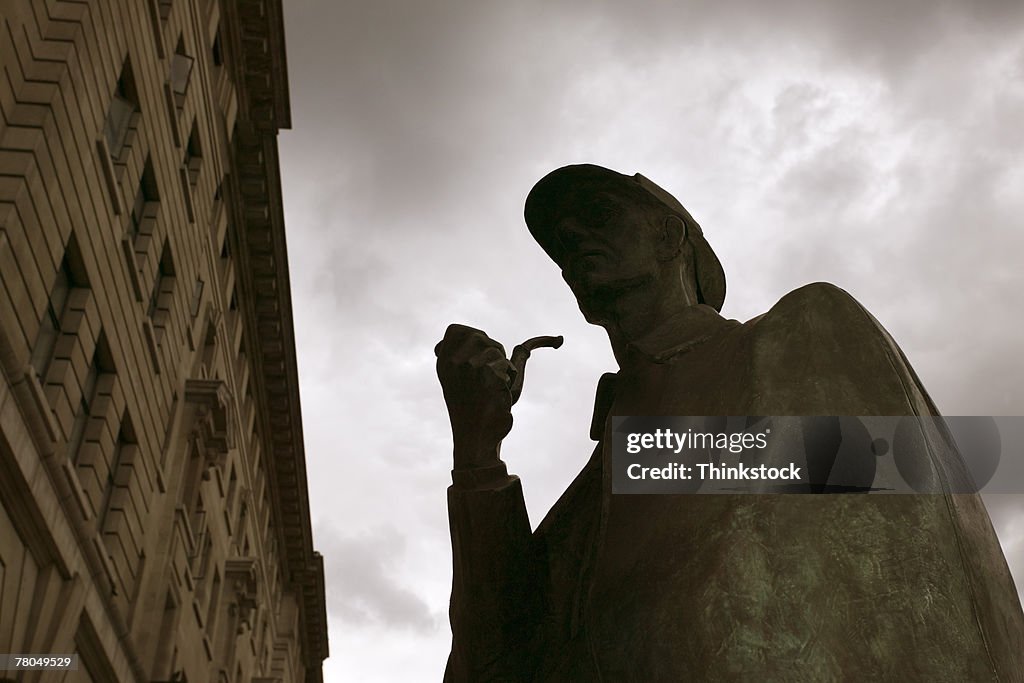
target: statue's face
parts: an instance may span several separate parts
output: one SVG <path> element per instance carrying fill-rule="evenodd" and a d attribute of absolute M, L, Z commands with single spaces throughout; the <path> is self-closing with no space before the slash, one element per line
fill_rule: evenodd
<path fill-rule="evenodd" d="M 555 225 L 562 250 L 561 268 L 563 277 L 574 293 L 588 321 L 600 323 L 609 304 L 625 291 L 649 282 L 658 275 L 657 243 L 658 239 L 657 223 L 659 218 L 651 208 L 621 193 L 600 190 L 575 203 Z"/>

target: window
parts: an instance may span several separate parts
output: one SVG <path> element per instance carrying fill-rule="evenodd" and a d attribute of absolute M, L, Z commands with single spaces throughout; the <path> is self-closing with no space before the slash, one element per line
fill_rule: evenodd
<path fill-rule="evenodd" d="M 193 513 L 202 509 L 200 490 L 204 466 L 204 459 L 193 444 L 189 449 L 189 456 L 182 484 L 180 502 L 185 511 L 189 516 L 189 523 L 192 527 L 198 519 L 193 517 Z"/>
<path fill-rule="evenodd" d="M 65 259 L 58 271 L 40 327 L 32 352 L 31 363 L 41 384 L 45 384 L 46 375 L 52 362 L 55 348 L 61 332 L 61 321 L 71 286 L 72 278 Z"/>
<path fill-rule="evenodd" d="M 40 322 L 40 327 L 32 351 L 30 363 L 41 384 L 45 385 L 48 372 L 56 354 L 58 342 L 62 332 L 62 321 L 74 288 L 88 288 L 89 284 L 76 239 L 72 233 L 65 251 L 65 255 L 54 279 L 46 308 Z"/>
<path fill-rule="evenodd" d="M 147 223 L 147 219 L 155 220 L 160 198 L 154 170 L 152 164 L 151 159 L 147 157 L 130 213 L 131 224 L 129 229 L 134 239 L 141 235 L 150 236 L 153 230 L 151 222 Z"/>
<path fill-rule="evenodd" d="M 137 448 L 137 437 L 128 411 L 126 408 L 121 417 L 121 421 L 114 454 L 108 474 L 97 528 L 104 533 L 106 529 L 106 520 L 111 507 L 111 500 L 114 493 L 118 471 L 124 461 L 130 462 L 134 460 L 132 450 Z"/>
<path fill-rule="evenodd" d="M 202 161 L 202 152 L 197 122 L 194 119 L 180 169 L 180 180 L 188 217 L 190 222 L 195 222 L 195 207 L 193 197 L 199 178 Z"/>
<path fill-rule="evenodd" d="M 263 654 L 262 659 L 262 667 L 265 671 L 269 662 L 270 646 L 268 638 L 268 620 L 264 617 L 262 620 L 262 626 L 260 630 L 259 647 Z"/>
<path fill-rule="evenodd" d="M 216 327 L 211 321 L 207 326 L 201 360 L 200 375 L 202 378 L 209 379 L 217 376 L 216 367 Z"/>
<path fill-rule="evenodd" d="M 97 387 L 100 374 L 111 374 L 115 372 L 113 358 L 104 333 L 100 332 L 92 358 L 85 377 L 80 386 L 80 398 L 67 444 L 67 456 L 77 464 L 79 452 L 85 437 L 86 428 L 93 411 L 93 404 L 97 397 Z"/>
<path fill-rule="evenodd" d="M 130 59 L 126 58 L 115 88 L 104 124 L 103 133 L 111 158 L 119 158 L 125 145 L 134 114 L 139 108 L 138 96 L 134 81 Z"/>
<path fill-rule="evenodd" d="M 131 284 L 137 301 L 143 301 L 144 297 L 141 273 L 147 263 L 159 213 L 160 199 L 156 176 L 151 159 L 147 156 L 135 195 L 130 207 L 128 225 L 122 240 L 122 246 Z"/>
<path fill-rule="evenodd" d="M 78 623 L 74 636 L 74 649 L 79 655 L 78 673 L 72 680 L 91 683 L 116 680 L 118 675 L 108 658 L 103 641 L 93 624 L 92 620 L 83 613 L 81 617 L 77 619 Z"/>
<path fill-rule="evenodd" d="M 169 18 L 173 4 L 173 0 L 157 0 L 157 4 L 161 21 L 165 21 Z"/>
<path fill-rule="evenodd" d="M 76 411 L 71 433 L 68 439 L 67 450 L 67 456 L 77 462 L 79 452 L 84 436 L 85 428 L 90 416 L 92 403 L 94 399 L 98 372 L 96 359 L 94 356 L 81 390 L 81 396 L 78 408 Z"/>
<path fill-rule="evenodd" d="M 207 577 L 213 553 L 213 542 L 210 536 L 206 518 L 206 512 L 202 504 L 202 495 L 199 495 L 199 508 L 192 514 L 193 524 L 193 531 L 196 535 L 197 543 L 197 548 L 202 551 L 197 553 L 193 566 L 195 577 L 201 581 Z"/>
<path fill-rule="evenodd" d="M 232 530 L 232 522 L 238 483 L 236 471 L 234 463 L 232 463 L 229 476 L 229 482 L 226 501 L 223 511 L 225 521 L 227 529 Z"/>
<path fill-rule="evenodd" d="M 190 308 L 191 317 L 195 319 L 199 312 L 205 283 L 201 278 L 196 280 L 194 287 L 191 305 Z"/>
<path fill-rule="evenodd" d="M 250 542 L 250 536 L 246 524 L 248 513 L 248 507 L 247 502 L 243 500 L 240 507 L 237 526 L 243 534 L 243 556 L 249 556 L 251 547 Z"/>
<path fill-rule="evenodd" d="M 216 67 L 223 67 L 224 61 L 222 39 L 221 31 L 219 27 L 217 28 L 211 47 L 211 53 L 213 65 Z"/>
<path fill-rule="evenodd" d="M 220 596 L 221 579 L 218 570 L 214 568 L 212 587 L 210 592 L 205 624 L 206 632 L 210 636 L 211 640 L 215 640 L 216 630 L 217 607 L 219 602 Z"/>
<path fill-rule="evenodd" d="M 164 333 L 170 322 L 170 311 L 173 300 L 175 277 L 175 268 L 171 254 L 169 242 L 165 240 L 162 252 L 149 302 L 148 315 L 152 324 L 156 344 L 160 343 Z"/>
<path fill-rule="evenodd" d="M 171 67 L 171 78 L 172 88 L 175 94 L 183 96 L 186 94 L 194 62 L 193 58 L 177 52 L 172 56 Z"/>
<path fill-rule="evenodd" d="M 238 391 L 244 396 L 243 409 L 243 414 L 248 415 L 251 409 L 251 388 L 249 385 L 249 371 L 247 359 L 247 348 L 245 342 L 244 331 L 238 336 L 239 342 L 237 351 L 236 374 L 239 383 L 239 387 Z"/>
<path fill-rule="evenodd" d="M 134 605 L 142 583 L 138 580 L 143 574 L 146 560 L 144 550 L 134 543 L 130 519 L 143 513 L 148 506 L 137 496 L 147 488 L 139 477 L 142 466 L 133 422 L 125 408 L 118 417 L 120 422 L 112 453 L 107 452 L 98 457 L 92 457 L 84 471 L 87 494 L 97 502 L 97 530 L 100 534 L 113 570 L 108 573 L 110 582 L 130 605 Z M 103 445 L 106 430 L 92 430 L 93 423 L 111 424 L 110 412 L 91 415 L 89 438 L 100 438 L 93 453 L 110 448 Z M 101 378 L 99 394 L 108 396 L 114 385 Z M 79 473 L 83 472 L 83 462 L 79 462 Z M 106 401 L 109 412 L 113 401 Z M 98 491 L 93 495 L 93 487 L 98 487 Z"/>
<path fill-rule="evenodd" d="M 175 101 L 179 110 L 183 107 L 194 64 L 194 59 L 186 53 L 183 37 L 179 37 L 178 43 L 175 51 L 171 58 L 170 73 L 170 80 L 171 88 L 175 96 Z"/>
<path fill-rule="evenodd" d="M 183 164 L 188 174 L 190 187 L 194 189 L 198 181 L 200 169 L 202 164 L 202 151 L 197 124 L 194 121 L 186 148 Z"/>

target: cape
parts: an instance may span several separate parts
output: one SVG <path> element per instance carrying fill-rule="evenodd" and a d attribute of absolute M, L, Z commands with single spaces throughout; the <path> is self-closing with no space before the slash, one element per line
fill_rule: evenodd
<path fill-rule="evenodd" d="M 788 294 L 767 313 L 743 324 L 724 319 L 708 306 L 693 306 L 668 349 L 631 353 L 616 375 L 606 375 L 598 389 L 593 436 L 599 440 L 591 459 L 534 532 L 530 529 L 518 477 L 506 475 L 477 484 L 467 477 L 448 490 L 454 573 L 450 614 L 454 639 L 445 681 L 834 681 L 847 680 L 952 681 L 1024 681 L 1024 615 L 1010 572 L 979 495 L 962 493 L 906 494 L 611 495 L 611 415 L 938 415 L 937 410 L 903 355 L 884 328 L 845 291 L 819 282 Z"/>

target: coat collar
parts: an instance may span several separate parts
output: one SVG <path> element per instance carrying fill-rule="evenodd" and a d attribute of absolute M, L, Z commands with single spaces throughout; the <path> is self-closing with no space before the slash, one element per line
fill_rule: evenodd
<path fill-rule="evenodd" d="M 662 321 L 647 335 L 630 343 L 627 352 L 624 368 L 636 361 L 663 363 L 675 356 L 688 351 L 726 329 L 739 325 L 738 321 L 725 319 L 712 306 L 698 304 L 686 308 L 674 316 Z"/>
<path fill-rule="evenodd" d="M 688 307 L 679 314 L 660 323 L 649 335 L 629 345 L 620 373 L 606 373 L 600 379 L 596 393 L 590 433 L 592 441 L 600 441 L 604 433 L 605 421 L 614 401 L 619 378 L 624 373 L 628 375 L 643 368 L 652 369 L 651 364 L 661 364 L 698 346 L 717 334 L 740 324 L 736 321 L 723 318 L 714 308 L 702 304 Z"/>

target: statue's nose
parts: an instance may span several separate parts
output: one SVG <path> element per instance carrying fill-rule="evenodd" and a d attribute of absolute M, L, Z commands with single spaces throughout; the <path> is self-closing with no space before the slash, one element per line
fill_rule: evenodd
<path fill-rule="evenodd" d="M 567 254 L 576 252 L 580 247 L 589 234 L 586 228 L 578 218 L 574 217 L 568 217 L 559 222 L 557 229 L 557 234 L 559 242 L 562 247 L 563 253 Z"/>

